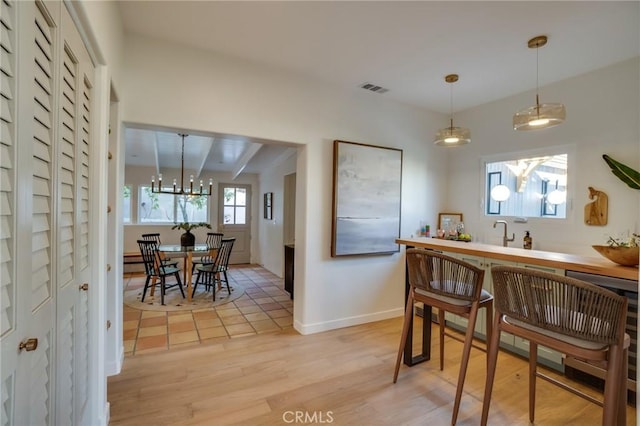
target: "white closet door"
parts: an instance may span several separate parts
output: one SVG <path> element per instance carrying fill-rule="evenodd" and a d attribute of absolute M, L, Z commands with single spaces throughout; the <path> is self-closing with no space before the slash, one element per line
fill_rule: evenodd
<path fill-rule="evenodd" d="M 17 351 L 20 337 L 16 329 L 17 315 L 16 256 L 16 187 L 17 173 L 16 169 L 17 129 L 16 121 L 17 107 L 16 97 L 17 91 L 17 35 L 17 6 L 14 1 L 4 0 L 0 2 L 0 339 L 2 349 L 0 355 L 1 362 L 0 385 L 0 425 L 14 424 L 15 414 L 15 388 L 17 368 Z"/>
<path fill-rule="evenodd" d="M 27 173 L 27 177 L 20 173 L 17 210 L 18 237 L 17 246 L 19 260 L 17 270 L 18 282 L 30 284 L 18 286 L 18 328 L 20 340 L 37 339 L 37 349 L 30 351 L 23 349 L 18 356 L 17 376 L 15 393 L 16 399 L 15 424 L 48 425 L 56 423 L 53 417 L 55 366 L 55 248 L 55 231 L 53 223 L 55 206 L 54 181 L 55 131 L 56 113 L 54 109 L 55 99 L 55 85 L 56 53 L 58 48 L 56 23 L 53 17 L 57 16 L 60 4 L 54 3 L 19 3 L 20 66 L 19 97 L 20 112 L 18 126 L 21 143 L 18 148 L 18 166 Z"/>
<path fill-rule="evenodd" d="M 88 286 L 83 286 L 90 278 L 89 247 L 89 168 L 93 67 L 79 35 L 62 2 L 0 0 L 0 327 L 1 368 L 0 385 L 0 425 L 88 425 L 89 375 Z"/>
<path fill-rule="evenodd" d="M 56 330 L 57 354 L 56 423 L 62 425 L 83 425 L 83 414 L 87 405 L 88 357 L 88 291 L 89 287 L 88 240 L 88 159 L 89 153 L 91 85 L 93 69 L 87 52 L 66 8 L 62 8 L 61 23 L 61 46 L 58 79 L 59 94 L 58 113 L 57 162 L 58 208 L 56 218 L 57 244 L 57 313 Z"/>

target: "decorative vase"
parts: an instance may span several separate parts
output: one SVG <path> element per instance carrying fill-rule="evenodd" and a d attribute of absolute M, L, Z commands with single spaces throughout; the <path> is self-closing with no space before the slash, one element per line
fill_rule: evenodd
<path fill-rule="evenodd" d="M 195 244 L 195 235 L 190 232 L 190 230 L 187 230 L 186 232 L 181 235 L 181 246 L 194 246 Z"/>

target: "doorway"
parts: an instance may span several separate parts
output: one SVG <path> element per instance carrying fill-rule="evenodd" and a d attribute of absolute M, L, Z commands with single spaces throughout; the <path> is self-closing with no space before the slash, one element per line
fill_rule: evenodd
<path fill-rule="evenodd" d="M 218 231 L 224 233 L 225 238 L 231 237 L 235 237 L 236 240 L 234 244 L 229 263 L 232 264 L 241 264 L 250 263 L 251 255 L 250 245 L 251 239 L 251 185 L 224 183 L 219 183 L 218 206 L 218 216 L 219 220 Z"/>

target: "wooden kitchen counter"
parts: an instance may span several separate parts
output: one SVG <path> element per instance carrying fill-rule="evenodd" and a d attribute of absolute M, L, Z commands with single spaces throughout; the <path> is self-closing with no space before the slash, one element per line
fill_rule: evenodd
<path fill-rule="evenodd" d="M 395 242 L 403 245 L 465 254 L 510 261 L 556 268 L 605 276 L 639 281 L 639 268 L 618 265 L 603 257 L 597 256 L 587 256 L 535 250 L 526 250 L 521 248 L 507 247 L 471 242 L 464 242 L 433 238 L 399 238 Z"/>

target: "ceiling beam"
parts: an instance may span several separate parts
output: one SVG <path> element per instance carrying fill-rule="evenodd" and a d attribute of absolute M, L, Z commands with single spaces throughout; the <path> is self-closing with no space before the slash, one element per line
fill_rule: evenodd
<path fill-rule="evenodd" d="M 159 177 L 160 173 L 159 154 L 159 144 L 158 135 L 157 131 L 154 135 L 153 147 L 154 151 L 154 157 L 155 161 L 156 173 Z"/>
<path fill-rule="evenodd" d="M 199 166 L 195 170 L 195 179 L 199 179 L 207 161 L 210 154 L 212 150 L 214 142 L 214 138 L 213 137 L 208 140 L 208 142 L 209 142 L 207 147 L 203 150 L 202 155 L 202 160 Z"/>
<path fill-rule="evenodd" d="M 263 144 L 253 143 L 242 155 L 239 159 L 234 166 L 232 170 L 232 180 L 234 180 L 244 169 L 249 162 L 254 156 L 261 148 Z"/>

